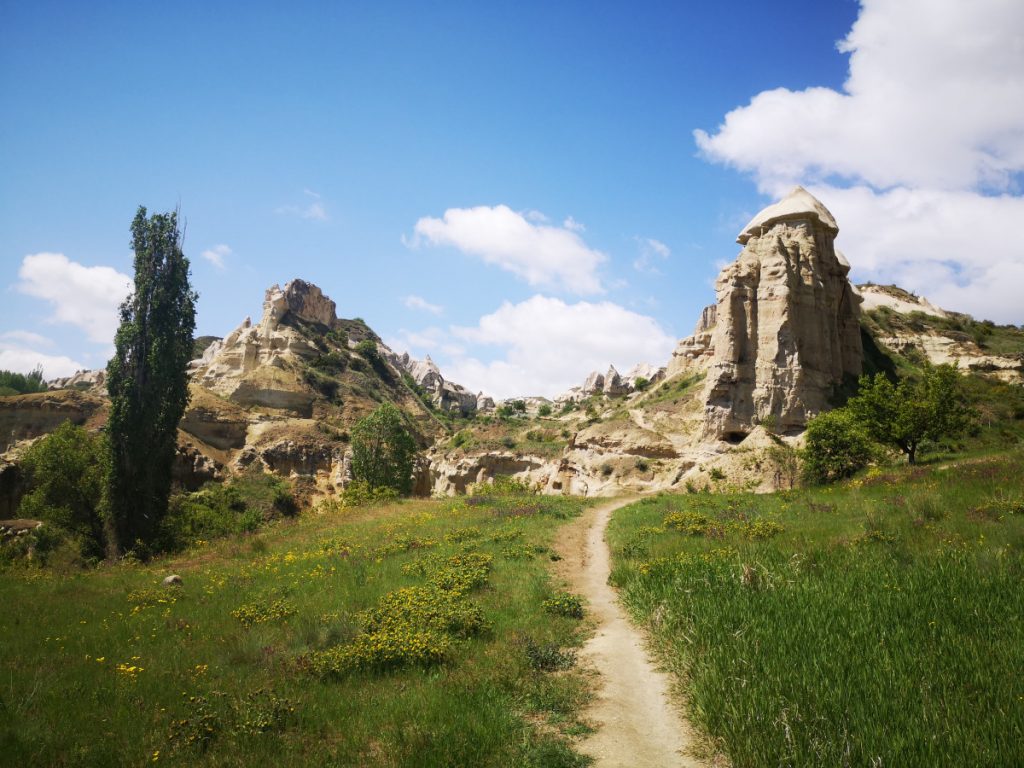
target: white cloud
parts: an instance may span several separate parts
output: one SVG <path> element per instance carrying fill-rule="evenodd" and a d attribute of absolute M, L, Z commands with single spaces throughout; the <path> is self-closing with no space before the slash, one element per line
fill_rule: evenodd
<path fill-rule="evenodd" d="M 474 391 L 480 390 L 497 397 L 520 395 L 543 395 L 551 397 L 582 383 L 591 370 L 605 371 L 610 363 L 623 373 L 638 362 L 649 361 L 659 365 L 667 362 L 676 342 L 653 318 L 636 313 L 610 302 L 579 302 L 570 304 L 555 298 L 536 295 L 518 304 L 506 302 L 494 312 L 481 318 L 475 327 L 452 327 L 452 333 L 467 344 L 498 348 L 503 355 L 498 359 L 483 363 L 478 356 L 455 356 L 440 366 L 444 375 Z"/>
<path fill-rule="evenodd" d="M 232 248 L 225 244 L 218 244 L 201 252 L 201 256 L 212 264 L 217 268 L 221 270 L 225 269 L 224 259 L 233 254 Z"/>
<path fill-rule="evenodd" d="M 304 189 L 303 194 L 310 199 L 307 203 L 300 205 L 292 204 L 281 206 L 275 209 L 275 213 L 283 215 L 287 215 L 296 216 L 307 220 L 322 221 L 327 221 L 329 217 L 325 206 L 321 200 L 322 196 L 320 194 L 308 189 Z"/>
<path fill-rule="evenodd" d="M 0 334 L 0 340 L 8 340 L 12 342 L 25 344 L 34 346 L 51 347 L 54 345 L 53 340 L 40 334 L 34 332 L 22 330 L 12 330 Z"/>
<path fill-rule="evenodd" d="M 44 378 L 48 380 L 72 375 L 78 371 L 86 369 L 86 366 L 65 356 L 58 356 L 41 353 L 28 349 L 16 346 L 8 346 L 0 343 L 0 370 L 8 370 L 24 374 L 31 373 L 38 365 L 42 367 Z"/>
<path fill-rule="evenodd" d="M 660 270 L 655 266 L 655 261 L 666 261 L 671 255 L 671 249 L 661 241 L 652 238 L 634 237 L 640 248 L 640 255 L 633 261 L 633 267 L 638 271 L 654 274 L 661 274 Z"/>
<path fill-rule="evenodd" d="M 584 225 L 576 220 L 570 215 L 563 222 L 563 227 L 568 230 L 579 233 L 585 232 L 586 228 Z"/>
<path fill-rule="evenodd" d="M 467 254 L 513 273 L 533 286 L 560 287 L 572 293 L 584 295 L 603 293 L 603 288 L 597 270 L 607 259 L 606 255 L 587 246 L 577 233 L 568 228 L 535 223 L 504 205 L 491 207 L 483 206 L 466 209 L 447 209 L 442 219 L 425 217 L 416 222 L 413 246 L 423 241 L 436 246 L 452 246 Z"/>
<path fill-rule="evenodd" d="M 21 293 L 49 301 L 53 306 L 50 322 L 71 324 L 82 328 L 91 342 L 111 344 L 119 322 L 118 308 L 131 291 L 131 278 L 107 266 L 88 267 L 70 260 L 62 254 L 45 252 L 25 256 L 19 271 L 20 282 L 16 287 Z"/>
<path fill-rule="evenodd" d="M 439 316 L 443 311 L 443 307 L 439 305 L 433 304 L 418 296 L 414 295 L 410 295 L 403 298 L 403 303 L 407 308 L 425 311 Z"/>
<path fill-rule="evenodd" d="M 841 91 L 818 87 L 795 92 L 782 87 L 757 94 L 748 105 L 730 111 L 716 133 L 694 132 L 697 143 L 705 157 L 753 174 L 761 191 L 778 198 L 794 183 L 808 184 L 836 216 L 842 232 L 840 244 L 856 270 L 869 270 L 878 279 L 914 280 L 913 287 L 935 300 L 945 296 L 949 308 L 1020 322 L 1022 304 L 1007 289 L 1000 290 L 998 274 L 1017 275 L 1024 266 L 1024 251 L 1014 246 L 1015 230 L 1022 219 L 1021 175 L 1024 167 L 1024 5 L 1016 0 L 980 0 L 974 3 L 864 0 L 860 16 L 838 49 L 850 53 L 849 76 Z"/>

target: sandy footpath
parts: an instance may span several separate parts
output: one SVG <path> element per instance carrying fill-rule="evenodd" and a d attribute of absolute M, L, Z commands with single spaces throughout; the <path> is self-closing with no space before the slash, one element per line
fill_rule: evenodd
<path fill-rule="evenodd" d="M 610 569 L 610 553 L 603 536 L 612 512 L 636 499 L 619 499 L 593 507 L 561 530 L 555 547 L 563 559 L 557 563 L 556 573 L 577 593 L 586 598 L 590 618 L 596 625 L 594 634 L 579 653 L 580 663 L 598 673 L 598 692 L 584 716 L 598 728 L 580 744 L 581 751 L 593 757 L 597 767 L 667 768 L 671 766 L 701 766 L 706 765 L 688 754 L 692 749 L 691 729 L 669 698 L 669 676 L 652 666 L 639 632 L 631 625 L 608 580 Z"/>

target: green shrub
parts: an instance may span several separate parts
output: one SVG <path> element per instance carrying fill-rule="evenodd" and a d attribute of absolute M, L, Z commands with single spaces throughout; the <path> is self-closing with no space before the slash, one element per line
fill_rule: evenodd
<path fill-rule="evenodd" d="M 557 643 L 539 643 L 528 636 L 525 641 L 525 650 L 529 666 L 534 670 L 548 672 L 565 670 L 571 668 L 576 663 L 576 653 L 574 649 L 563 650 Z"/>
<path fill-rule="evenodd" d="M 348 363 L 348 358 L 346 354 L 336 351 L 332 351 L 328 353 L 320 355 L 310 363 L 311 367 L 329 375 L 336 375 L 344 371 Z"/>
<path fill-rule="evenodd" d="M 579 597 L 570 593 L 562 592 L 543 602 L 543 608 L 548 612 L 553 614 L 570 618 L 582 619 L 584 615 L 584 609 L 582 601 Z"/>
<path fill-rule="evenodd" d="M 101 511 L 108 460 L 105 439 L 65 420 L 61 426 L 29 448 L 22 459 L 28 491 L 21 502 L 19 513 L 22 517 L 41 520 L 79 540 L 85 557 L 101 558 L 105 551 L 104 524 Z"/>
<path fill-rule="evenodd" d="M 158 548 L 168 551 L 173 551 L 195 543 L 227 535 L 256 531 L 264 522 L 277 518 L 294 516 L 298 512 L 297 504 L 287 482 L 273 475 L 256 470 L 246 472 L 224 483 L 209 483 L 198 491 L 173 497 L 158 540 Z"/>
<path fill-rule="evenodd" d="M 394 501 L 399 495 L 396 489 L 388 487 L 372 487 L 364 481 L 354 480 L 340 494 L 339 500 L 341 507 L 358 507 L 384 504 Z"/>
<path fill-rule="evenodd" d="M 643 391 L 647 389 L 650 385 L 650 381 L 644 377 L 638 377 L 634 383 L 634 387 L 636 391 Z"/>
<path fill-rule="evenodd" d="M 805 446 L 802 452 L 804 477 L 810 483 L 829 483 L 852 475 L 864 467 L 874 458 L 875 448 L 867 432 L 847 409 L 838 409 L 814 417 L 807 425 Z"/>
<path fill-rule="evenodd" d="M 0 370 L 0 395 L 26 394 L 46 391 L 47 386 L 44 381 L 41 367 L 38 367 L 28 374 L 22 374 L 6 370 Z"/>
<path fill-rule="evenodd" d="M 383 403 L 373 412 L 359 421 L 352 430 L 352 470 L 354 478 L 364 482 L 371 488 L 391 488 L 403 495 L 409 493 L 412 483 L 412 469 L 416 451 L 416 445 L 401 412 L 389 403 Z"/>
<path fill-rule="evenodd" d="M 549 417 L 552 413 L 552 405 L 544 403 L 540 406 L 538 410 L 538 415 L 541 417 Z"/>

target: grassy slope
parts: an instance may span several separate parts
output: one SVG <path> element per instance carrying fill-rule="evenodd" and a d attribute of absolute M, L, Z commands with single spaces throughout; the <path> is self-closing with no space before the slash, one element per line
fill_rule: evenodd
<path fill-rule="evenodd" d="M 199 765 L 579 765 L 564 736 L 583 728 L 574 718 L 585 684 L 575 672 L 541 673 L 529 662 L 526 639 L 570 647 L 582 638 L 578 621 L 546 613 L 541 604 L 549 595 L 545 547 L 558 526 L 582 508 L 580 500 L 512 497 L 479 504 L 466 501 L 402 503 L 371 512 L 311 514 L 294 523 L 274 525 L 259 536 L 221 540 L 181 557 L 146 566 L 116 567 L 61 575 L 29 568 L 0 572 L 0 765 L 136 765 L 154 760 Z M 467 596 L 482 608 L 490 629 L 477 638 L 453 639 L 450 657 L 439 666 L 378 672 L 362 671 L 324 680 L 303 669 L 304 654 L 352 641 L 360 629 L 359 614 L 392 589 L 423 584 L 424 579 L 401 569 L 419 557 L 464 551 L 488 553 L 494 557 L 489 582 Z M 244 605 L 267 616 L 278 601 L 295 614 L 245 627 L 232 613 Z M 159 587 L 160 578 L 174 571 L 185 579 L 181 589 Z"/>
<path fill-rule="evenodd" d="M 1001 766 L 1024 763 L 1024 519 L 1024 453 L 1017 451 L 948 467 L 930 466 L 879 473 L 836 487 L 758 496 L 748 494 L 667 496 L 648 499 L 617 514 L 608 533 L 616 565 L 612 577 L 636 618 L 651 627 L 667 664 L 685 684 L 692 715 L 736 766 L 812 765 Z M 757 529 L 743 523 L 764 520 Z"/>

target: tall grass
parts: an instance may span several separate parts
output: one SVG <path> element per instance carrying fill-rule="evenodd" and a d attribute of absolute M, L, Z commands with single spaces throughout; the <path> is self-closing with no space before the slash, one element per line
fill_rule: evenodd
<path fill-rule="evenodd" d="M 951 468 L 919 468 L 868 477 L 839 487 L 763 496 L 660 496 L 617 513 L 610 532 L 615 560 L 613 578 L 636 617 L 651 627 L 664 658 L 685 689 L 690 712 L 735 766 L 946 765 L 1003 766 L 1024 763 L 1024 542 L 1024 461 L 1019 454 Z"/>
<path fill-rule="evenodd" d="M 569 649 L 582 639 L 579 619 L 551 614 L 544 602 L 555 597 L 547 579 L 548 543 L 556 528 L 582 508 L 579 500 L 511 497 L 394 504 L 374 510 L 340 511 L 272 523 L 259 534 L 230 537 L 145 566 L 122 566 L 62 574 L 34 567 L 7 568 L 0 581 L 0 765 L 103 766 L 169 762 L 182 765 L 575 766 L 584 764 L 567 737 L 582 727 L 575 717 L 587 687 L 577 671 L 545 672 L 532 665 L 529 649 L 543 644 Z M 432 564 L 469 551 L 491 561 L 484 585 L 475 580 L 461 599 L 478 608 L 486 626 L 473 636 L 451 635 L 440 663 L 402 665 L 388 670 L 354 668 L 338 675 L 317 675 L 307 660 L 328 649 L 349 647 L 365 636 L 367 617 L 390 592 L 426 585 Z M 182 575 L 183 586 L 165 589 L 159 582 L 168 572 Z"/>

